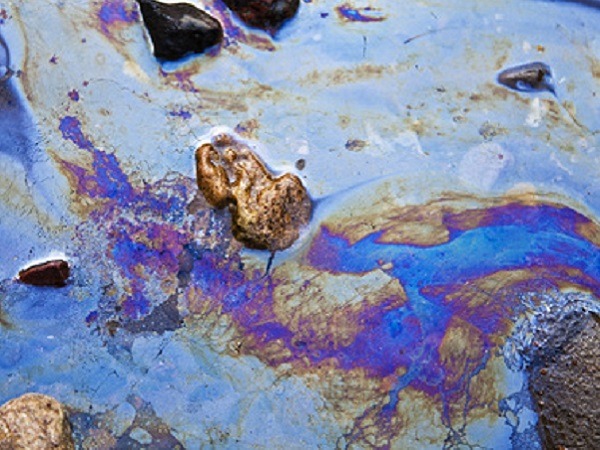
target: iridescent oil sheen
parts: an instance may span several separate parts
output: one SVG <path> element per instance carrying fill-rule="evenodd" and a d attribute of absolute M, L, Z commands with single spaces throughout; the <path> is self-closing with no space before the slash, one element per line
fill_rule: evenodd
<path fill-rule="evenodd" d="M 530 196 L 478 199 L 450 193 L 430 203 L 377 209 L 378 226 L 365 229 L 361 218 L 339 221 L 339 215 L 318 222 L 294 258 L 285 260 L 268 273 L 254 263 L 245 268 L 240 246 L 229 236 L 227 213 L 216 215 L 197 192 L 192 180 L 181 177 L 145 185 L 132 183 L 114 156 L 93 147 L 73 117 L 61 121 L 63 136 L 91 154 L 90 163 L 59 162 L 82 203 L 86 197 L 95 202 L 78 232 L 82 245 L 91 234 L 105 243 L 96 257 L 112 261 L 120 277 L 115 283 L 128 293 L 109 301 L 87 317 L 102 329 L 114 318 L 115 303 L 121 325 L 145 318 L 167 298 L 175 296 L 187 322 L 214 320 L 211 315 L 216 310 L 232 329 L 231 342 L 237 342 L 236 355 L 251 355 L 290 376 L 351 379 L 373 384 L 378 394 L 355 415 L 344 439 L 347 444 L 367 442 L 367 428 L 378 429 L 378 446 L 390 446 L 402 432 L 403 396 L 426 398 L 448 432 L 446 439 L 455 444 L 467 442 L 463 429 L 467 420 L 495 413 L 504 394 L 496 379 L 502 347 L 518 318 L 527 312 L 520 299 L 531 292 L 557 295 L 569 289 L 599 295 L 600 283 L 598 240 L 600 230 L 594 222 L 567 206 Z M 347 387 L 349 399 L 358 394 Z M 421 227 L 410 227 L 416 219 Z M 211 228 L 204 227 L 209 216 Z"/>
<path fill-rule="evenodd" d="M 156 60 L 136 0 L 13 1 L 0 5 L 0 29 L 6 73 L 1 87 L 0 204 L 0 337 L 0 403 L 32 391 L 50 395 L 69 407 L 75 440 L 80 448 L 388 448 L 392 449 L 487 448 L 540 449 L 544 444 L 536 374 L 556 346 L 553 324 L 575 324 L 599 311 L 600 196 L 598 138 L 599 20 L 592 2 L 511 0 L 507 2 L 303 0 L 296 15 L 274 35 L 246 25 L 219 0 L 192 2 L 222 23 L 223 42 L 206 53 L 168 63 Z M 313 216 L 292 247 L 274 254 L 246 248 L 232 237 L 230 212 L 212 208 L 197 189 L 193 152 L 219 129 L 244 140 L 274 174 L 292 173 L 300 178 L 314 201 Z M 505 69 L 526 69 L 538 60 L 552 73 L 552 89 L 510 89 L 497 78 Z M 65 287 L 30 286 L 19 282 L 18 272 L 34 265 L 65 260 L 71 269 Z"/>

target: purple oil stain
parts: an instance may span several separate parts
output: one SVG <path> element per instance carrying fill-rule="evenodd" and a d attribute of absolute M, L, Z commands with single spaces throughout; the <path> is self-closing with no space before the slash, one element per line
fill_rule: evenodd
<path fill-rule="evenodd" d="M 80 120 L 73 116 L 66 116 L 61 119 L 59 127 L 63 138 L 73 143 L 81 149 L 86 150 L 92 154 L 92 162 L 90 168 L 66 161 L 60 161 L 61 165 L 66 169 L 79 195 L 84 195 L 91 198 L 114 199 L 120 203 L 125 203 L 132 199 L 133 189 L 115 156 L 95 148 L 90 139 L 83 133 Z"/>
<path fill-rule="evenodd" d="M 98 13 L 98 17 L 101 23 L 101 29 L 104 34 L 111 35 L 109 30 L 111 26 L 130 23 L 138 21 L 139 15 L 135 2 L 127 2 L 124 0 L 105 0 L 102 5 Z"/>
<path fill-rule="evenodd" d="M 90 151 L 94 149 L 92 142 L 84 135 L 81 129 L 81 123 L 78 118 L 71 116 L 66 116 L 61 119 L 59 129 L 61 131 L 63 139 L 71 141 L 81 149 Z"/>
<path fill-rule="evenodd" d="M 199 91 L 193 82 L 191 78 L 193 75 L 193 73 L 188 71 L 166 72 L 161 67 L 159 70 L 159 75 L 164 78 L 166 82 L 170 84 L 175 86 L 184 92 L 191 92 L 195 93 L 199 92 Z"/>
<path fill-rule="evenodd" d="M 95 322 L 98 318 L 98 313 L 97 311 L 93 311 L 89 313 L 85 320 L 88 326 L 92 326 L 90 325 Z"/>
<path fill-rule="evenodd" d="M 112 199 L 119 203 L 126 203 L 131 200 L 133 193 L 132 187 L 122 170 L 114 155 L 98 150 L 93 151 L 93 152 L 93 159 L 91 168 L 82 167 L 74 163 L 63 161 L 61 163 L 64 168 L 68 171 L 78 194 L 96 199 Z"/>
<path fill-rule="evenodd" d="M 333 346 L 326 333 L 313 326 L 319 319 L 308 317 L 300 326 L 302 333 L 292 330 L 275 312 L 274 290 L 276 284 L 286 283 L 285 279 L 267 283 L 250 295 L 247 290 L 237 289 L 237 303 L 229 312 L 246 336 L 248 350 L 271 365 L 292 364 L 299 369 L 318 366 L 328 360 L 344 371 L 360 368 L 370 377 L 382 379 L 399 373 L 395 388 L 390 391 L 389 407 L 394 410 L 399 390 L 409 386 L 437 399 L 442 394 L 445 403 L 459 401 L 472 377 L 486 366 L 491 351 L 499 346 L 509 332 L 512 321 L 522 310 L 520 295 L 530 292 L 559 292 L 563 286 L 573 286 L 600 297 L 600 253 L 596 244 L 583 237 L 578 230 L 591 221 L 570 208 L 547 204 L 533 205 L 510 204 L 500 207 L 466 211 L 459 214 L 447 213 L 443 219 L 451 231 L 448 242 L 431 246 L 383 242 L 378 230 L 353 243 L 341 234 L 335 235 L 324 225 L 313 241 L 304 263 L 307 267 L 331 274 L 365 274 L 389 263 L 387 273 L 401 282 L 409 301 L 401 304 L 383 296 L 376 305 L 365 305 L 352 320 L 356 333 L 351 342 L 342 346 Z M 466 365 L 456 366 L 451 361 L 460 360 L 461 353 L 453 349 L 457 342 L 475 347 Z M 298 290 L 299 301 L 311 302 L 311 295 L 304 299 Z M 451 422 L 449 412 L 445 420 Z"/>
<path fill-rule="evenodd" d="M 246 32 L 240 27 L 236 25 L 231 18 L 231 13 L 223 2 L 219 0 L 214 2 L 214 13 L 217 14 L 220 21 L 223 27 L 224 33 L 224 40 L 223 45 L 225 48 L 236 45 L 240 43 L 251 45 L 258 49 L 270 51 L 274 51 L 275 49 L 272 41 L 268 38 L 256 33 Z"/>
<path fill-rule="evenodd" d="M 184 120 L 189 120 L 192 116 L 192 115 L 189 111 L 182 109 L 181 109 L 177 111 L 171 111 L 170 110 L 169 115 L 173 117 L 179 117 L 183 119 Z"/>
<path fill-rule="evenodd" d="M 74 89 L 70 91 L 69 90 L 68 95 L 71 100 L 76 102 L 79 101 L 79 94 L 77 90 L 75 89 Z"/>
<path fill-rule="evenodd" d="M 382 15 L 376 9 L 369 7 L 359 8 L 355 8 L 350 5 L 346 3 L 336 8 L 338 13 L 342 19 L 353 22 L 379 22 L 383 21 L 387 18 Z"/>
<path fill-rule="evenodd" d="M 9 16 L 6 10 L 4 9 L 0 9 L 0 25 L 4 25 L 8 20 L 12 19 L 12 16 Z"/>
<path fill-rule="evenodd" d="M 125 316 L 134 320 L 138 320 L 148 315 L 152 309 L 152 305 L 150 301 L 143 293 L 143 286 L 138 282 L 134 282 L 131 286 L 133 293 L 126 298 L 121 304 L 123 309 L 122 310 Z"/>
<path fill-rule="evenodd" d="M 389 387 L 388 400 L 377 413 L 382 421 L 391 423 L 400 391 L 410 386 L 444 405 L 443 422 L 452 424 L 451 405 L 458 405 L 468 392 L 470 380 L 485 369 L 491 354 L 501 346 L 516 316 L 523 312 L 520 298 L 526 292 L 559 292 L 566 285 L 600 295 L 600 251 L 593 237 L 600 235 L 599 227 L 577 211 L 561 205 L 507 203 L 502 206 L 443 212 L 441 220 L 448 238 L 430 245 L 405 243 L 399 233 L 397 242 L 381 239 L 385 230 L 375 230 L 356 240 L 323 224 L 316 233 L 305 256 L 296 259 L 302 285 L 294 286 L 294 300 L 313 306 L 291 323 L 292 308 L 284 315 L 278 289 L 295 284 L 277 267 L 268 277 L 256 269 L 244 270 L 239 251 L 230 247 L 231 237 L 222 231 L 230 228 L 226 216 L 219 216 L 205 204 L 193 213 L 187 212 L 196 195 L 195 181 L 182 177 L 145 186 L 133 186 L 114 156 L 98 151 L 84 135 L 76 118 L 67 117 L 60 122 L 63 136 L 94 155 L 90 168 L 63 162 L 79 195 L 105 199 L 90 216 L 86 226 L 92 229 L 79 237 L 84 246 L 91 235 L 102 234 L 105 244 L 104 255 L 115 264 L 120 284 L 126 286 L 126 294 L 118 299 L 124 320 L 140 320 L 172 294 L 192 315 L 214 310 L 227 317 L 245 342 L 240 352 L 253 355 L 275 368 L 285 364 L 300 373 L 317 371 L 323 364 L 345 372 L 356 371 Z M 331 337 L 331 328 L 321 326 L 323 312 L 310 288 L 315 274 L 328 277 L 340 274 L 359 277 L 378 270 L 399 284 L 406 294 L 370 293 L 380 296 L 343 311 L 350 336 L 342 342 Z M 88 322 L 114 315 L 114 305 L 107 303 Z M 430 206 L 422 205 L 419 213 L 427 218 Z M 364 421 L 374 410 L 364 412 Z"/>

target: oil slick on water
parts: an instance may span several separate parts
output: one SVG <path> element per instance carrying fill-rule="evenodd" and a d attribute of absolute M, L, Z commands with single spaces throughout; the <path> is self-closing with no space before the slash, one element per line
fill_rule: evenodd
<path fill-rule="evenodd" d="M 228 215 L 211 209 L 195 189 L 193 179 L 177 177 L 141 187 L 132 182 L 116 160 L 93 148 L 91 164 L 58 161 L 82 203 L 93 200 L 86 218 L 78 228 L 75 247 L 82 261 L 102 261 L 100 277 L 113 283 L 99 305 L 85 320 L 112 345 L 137 339 L 131 323 L 146 319 L 168 299 L 175 299 L 182 319 L 174 333 L 181 339 L 202 340 L 221 349 L 231 358 L 254 357 L 280 377 L 301 381 L 323 396 L 319 414 L 331 414 L 346 431 L 338 437 L 338 445 L 400 446 L 424 432 L 423 423 L 429 417 L 427 440 L 450 445 L 487 445 L 518 440 L 532 432 L 535 421 L 525 399 L 514 405 L 511 413 L 530 425 L 518 427 L 505 419 L 507 397 L 526 388 L 522 372 L 510 364 L 529 344 L 512 338 L 513 353 L 506 354 L 505 345 L 514 330 L 514 324 L 541 306 L 561 302 L 570 292 L 579 292 L 576 300 L 600 293 L 599 251 L 600 227 L 586 216 L 554 199 L 526 191 L 487 199 L 449 190 L 426 202 L 404 205 L 400 197 L 385 194 L 397 183 L 389 182 L 346 194 L 347 199 L 333 197 L 322 200 L 309 236 L 279 262 L 269 276 L 264 276 L 264 261 L 253 262 L 230 236 Z M 360 197 L 371 205 L 360 209 Z M 144 331 L 157 331 L 150 321 Z"/>
<path fill-rule="evenodd" d="M 31 253 L 5 246 L 7 264 L 17 267 L 60 248 L 73 266 L 68 286 L 51 292 L 8 282 L 1 286 L 3 317 L 12 327 L 4 330 L 0 366 L 3 401 L 27 390 L 52 394 L 73 409 L 76 437 L 80 444 L 131 447 L 137 439 L 167 448 L 287 446 L 314 447 L 448 448 L 470 445 L 498 448 L 539 448 L 536 409 L 528 393 L 526 372 L 534 346 L 537 318 L 554 307 L 597 309 L 598 282 L 598 197 L 596 139 L 564 114 L 562 105 L 546 93 L 511 91 L 497 85 L 495 75 L 513 61 L 548 61 L 561 99 L 589 130 L 599 129 L 594 95 L 598 48 L 588 15 L 570 22 L 564 4 L 553 2 L 478 3 L 476 9 L 460 4 L 369 2 L 303 1 L 297 17 L 274 38 L 243 27 L 216 2 L 207 2 L 225 26 L 225 45 L 216 53 L 169 68 L 158 65 L 149 51 L 134 2 L 109 0 L 79 9 L 52 4 L 38 13 L 31 2 L 16 2 L 8 28 L 21 21 L 34 30 L 19 53 L 17 38 L 11 62 L 24 73 L 11 79 L 15 102 L 26 105 L 18 119 L 41 134 L 29 154 L 2 149 L 2 172 L 18 174 L 6 192 L 14 193 L 2 211 L 30 237 Z M 265 277 L 266 255 L 245 250 L 231 237 L 228 212 L 211 209 L 198 194 L 193 175 L 193 153 L 198 137 L 221 124 L 261 143 L 256 152 L 271 166 L 290 168 L 300 156 L 306 163 L 300 174 L 318 203 L 309 229 L 292 248 L 276 255 L 273 270 Z M 541 8 L 564 25 L 536 20 Z M 17 228 L 2 223 L 6 242 Z M 508 15 L 509 7 L 525 8 L 519 18 Z M 65 23 L 64 29 L 45 29 L 43 23 Z M 58 51 L 60 42 L 69 41 L 72 52 Z M 468 23 L 481 39 L 464 32 Z"/>

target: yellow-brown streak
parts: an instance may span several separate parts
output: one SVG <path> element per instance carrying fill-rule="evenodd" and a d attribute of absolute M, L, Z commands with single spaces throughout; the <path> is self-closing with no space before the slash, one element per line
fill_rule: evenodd
<path fill-rule="evenodd" d="M 316 335 L 316 340 L 321 344 L 327 342 L 335 349 L 349 345 L 364 328 L 361 318 L 367 308 L 389 301 L 384 310 L 398 309 L 407 301 L 406 293 L 400 283 L 380 270 L 376 270 L 363 275 L 342 274 L 338 275 L 320 271 L 291 261 L 281 266 L 273 273 L 274 277 L 287 281 L 276 288 L 273 295 L 273 311 L 279 322 L 289 328 L 295 335 L 295 339 L 306 342 L 307 348 L 311 348 L 311 343 L 315 338 L 309 336 Z M 309 280 L 305 285 L 301 280 Z"/>

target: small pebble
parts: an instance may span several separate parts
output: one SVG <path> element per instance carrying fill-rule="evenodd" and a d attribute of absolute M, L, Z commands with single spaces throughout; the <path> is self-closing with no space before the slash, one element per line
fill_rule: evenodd
<path fill-rule="evenodd" d="M 533 62 L 505 69 L 498 74 L 497 81 L 501 84 L 514 90 L 524 92 L 540 92 L 547 91 L 556 95 L 553 80 L 551 69 L 547 64 L 540 62 Z"/>
<path fill-rule="evenodd" d="M 70 270 L 68 262 L 63 260 L 54 260 L 34 265 L 20 271 L 18 275 L 18 280 L 22 283 L 30 285 L 39 286 L 64 287 L 70 274 Z"/>

